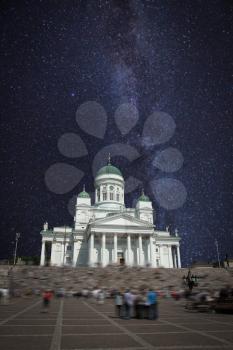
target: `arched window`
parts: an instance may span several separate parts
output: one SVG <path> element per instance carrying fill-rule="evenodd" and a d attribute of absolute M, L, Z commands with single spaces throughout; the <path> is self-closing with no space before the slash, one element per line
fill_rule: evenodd
<path fill-rule="evenodd" d="M 106 201 L 107 199 L 107 192 L 106 187 L 103 187 L 103 201 Z"/>
<path fill-rule="evenodd" d="M 110 200 L 114 200 L 114 186 L 110 186 L 110 195 L 109 196 Z"/>

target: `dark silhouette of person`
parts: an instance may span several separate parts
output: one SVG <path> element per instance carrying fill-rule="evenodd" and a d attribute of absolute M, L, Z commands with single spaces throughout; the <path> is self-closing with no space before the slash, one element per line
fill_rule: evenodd
<path fill-rule="evenodd" d="M 194 281 L 194 277 L 191 273 L 191 270 L 189 269 L 186 279 L 188 287 L 190 292 L 192 292 L 193 287 L 194 287 L 195 282 Z"/>
<path fill-rule="evenodd" d="M 225 257 L 225 259 L 227 267 L 229 267 L 229 263 L 228 254 L 226 254 Z"/>

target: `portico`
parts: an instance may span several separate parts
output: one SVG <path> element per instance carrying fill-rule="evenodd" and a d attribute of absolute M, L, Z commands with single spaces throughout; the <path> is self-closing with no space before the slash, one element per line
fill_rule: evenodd
<path fill-rule="evenodd" d="M 104 267 L 110 264 L 115 265 L 119 265 L 136 266 L 134 265 L 142 266 L 147 265 L 154 266 L 154 246 L 153 237 L 145 235 L 137 234 L 139 235 L 131 234 L 124 234 L 120 235 L 108 233 L 103 233 L 97 234 L 92 232 L 89 236 L 88 242 L 89 252 L 89 266 L 100 266 Z"/>
<path fill-rule="evenodd" d="M 137 265 L 139 266 L 148 265 L 155 266 L 155 260 L 154 255 L 155 251 L 154 230 L 153 224 L 144 221 L 133 217 L 126 213 L 121 213 L 116 215 L 110 216 L 91 222 L 87 227 L 87 238 L 89 250 L 89 266 L 97 266 L 95 265 L 105 266 L 109 264 L 119 264 L 118 256 L 120 258 L 122 263 L 128 266 L 133 266 Z"/>

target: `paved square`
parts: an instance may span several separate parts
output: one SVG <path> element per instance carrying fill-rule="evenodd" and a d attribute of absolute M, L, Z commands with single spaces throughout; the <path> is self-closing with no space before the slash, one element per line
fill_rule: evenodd
<path fill-rule="evenodd" d="M 107 300 L 104 305 L 99 305 L 88 299 L 65 298 L 59 299 L 53 299 L 48 313 L 44 313 L 42 309 L 42 301 L 38 298 L 29 298 L 16 301 L 9 305 L 0 305 L 0 348 L 6 350 L 79 350 L 83 349 L 90 350 L 110 349 L 117 350 L 143 350 L 147 349 L 164 350 L 176 350 L 190 349 L 194 350 L 207 349 L 220 350 L 224 349 L 233 350 L 233 315 L 228 315 L 205 313 L 195 313 L 186 311 L 181 304 L 171 300 L 161 300 L 159 306 L 159 319 L 154 321 L 133 319 L 129 320 L 120 319 L 116 317 L 112 300 Z"/>

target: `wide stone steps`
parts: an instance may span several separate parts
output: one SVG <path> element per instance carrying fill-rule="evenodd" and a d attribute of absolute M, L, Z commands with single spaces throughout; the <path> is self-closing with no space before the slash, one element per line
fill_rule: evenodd
<path fill-rule="evenodd" d="M 169 269 L 157 268 L 123 267 L 90 268 L 84 267 L 76 268 L 62 267 L 16 266 L 12 269 L 10 278 L 9 271 L 9 266 L 0 266 L 0 281 L 2 287 L 7 287 L 11 284 L 13 288 L 21 293 L 29 293 L 33 290 L 48 288 L 56 289 L 61 288 L 72 291 L 79 291 L 83 288 L 90 288 L 101 287 L 122 289 L 127 288 L 135 289 L 152 287 L 158 290 L 170 288 L 177 290 L 184 288 L 183 281 L 183 276 L 187 275 L 189 269 Z M 199 288 L 203 289 L 208 288 L 214 288 L 218 289 L 228 284 L 233 284 L 233 269 L 215 268 L 196 268 L 192 270 L 192 274 L 197 275 L 198 279 Z"/>

